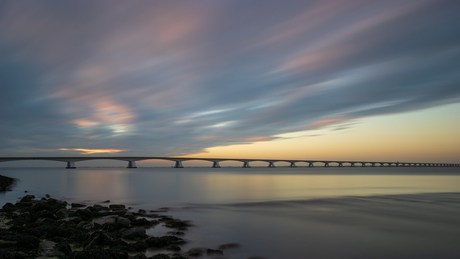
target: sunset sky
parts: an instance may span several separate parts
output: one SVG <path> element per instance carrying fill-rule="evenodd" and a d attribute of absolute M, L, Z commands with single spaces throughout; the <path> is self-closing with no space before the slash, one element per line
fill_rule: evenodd
<path fill-rule="evenodd" d="M 3 0 L 0 5 L 0 157 L 19 156 L 173 156 L 208 157 L 400 161 L 460 163 L 460 1 L 434 0 L 370 0 L 272 1 L 268 0 L 122 1 L 115 0 L 83 1 L 43 1 Z"/>

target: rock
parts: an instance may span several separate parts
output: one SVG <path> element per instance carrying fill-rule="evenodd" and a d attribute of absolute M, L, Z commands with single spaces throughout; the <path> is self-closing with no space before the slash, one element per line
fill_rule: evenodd
<path fill-rule="evenodd" d="M 101 203 L 110 203 L 110 200 L 108 200 L 100 202 Z"/>
<path fill-rule="evenodd" d="M 112 206 L 112 212 L 106 206 L 107 211 L 101 211 L 102 206 L 90 206 L 83 209 L 66 209 L 67 203 L 51 198 L 39 200 L 34 200 L 33 195 L 27 195 L 15 204 L 5 204 L 0 212 L 0 258 L 36 258 L 40 256 L 47 259 L 51 258 L 70 259 L 106 259 L 110 258 L 119 259 L 130 259 L 128 252 L 132 254 L 131 259 L 146 259 L 147 257 L 143 254 L 149 247 L 169 250 L 169 255 L 162 254 L 156 255 L 151 258 L 164 258 L 185 259 L 186 254 L 180 254 L 181 248 L 177 246 L 186 242 L 177 236 L 147 237 L 145 227 L 131 227 L 133 222 L 148 227 L 160 223 L 156 220 L 149 220 L 145 218 L 137 219 L 138 213 L 128 213 L 124 205 Z M 169 217 L 162 217 L 165 223 L 172 223 L 179 221 Z M 161 216 L 144 214 L 143 217 L 159 218 Z M 206 248 L 201 253 L 206 257 Z M 69 244 L 72 244 L 73 251 Z"/>
<path fill-rule="evenodd" d="M 151 259 L 170 259 L 170 257 L 168 255 L 164 254 L 158 254 L 156 255 L 148 258 Z"/>
<path fill-rule="evenodd" d="M 86 205 L 78 203 L 71 203 L 71 207 L 74 208 L 86 207 Z"/>
<path fill-rule="evenodd" d="M 223 244 L 218 247 L 219 250 L 224 250 L 233 248 L 237 248 L 241 245 L 237 243 L 229 243 L 227 244 Z"/>
<path fill-rule="evenodd" d="M 124 230 L 122 237 L 129 240 L 137 240 L 142 239 L 147 237 L 146 233 L 146 229 L 142 227 L 137 227 L 129 229 L 125 231 Z"/>
<path fill-rule="evenodd" d="M 179 230 L 187 230 L 188 227 L 192 226 L 189 221 L 185 221 L 177 219 L 167 216 L 161 216 L 159 220 L 160 222 L 164 222 L 165 223 L 165 227 L 172 228 Z"/>
<path fill-rule="evenodd" d="M 109 208 L 113 210 L 119 210 L 127 208 L 124 206 L 126 205 L 120 204 L 112 204 L 108 206 L 110 207 Z"/>
<path fill-rule="evenodd" d="M 84 220 L 89 221 L 93 219 L 95 215 L 94 214 L 92 211 L 85 209 L 84 210 L 80 209 L 76 211 L 76 215 L 80 217 Z"/>
<path fill-rule="evenodd" d="M 97 211 L 101 213 L 101 212 L 111 210 L 107 207 L 105 207 L 101 205 L 95 204 L 92 208 Z"/>
<path fill-rule="evenodd" d="M 67 218 L 69 214 L 69 213 L 67 209 L 61 209 L 59 210 L 55 213 L 56 217 L 60 219 Z"/>
<path fill-rule="evenodd" d="M 90 230 L 94 228 L 94 224 L 93 222 L 81 221 L 76 227 L 79 229 Z"/>
<path fill-rule="evenodd" d="M 225 253 L 221 250 L 219 250 L 207 249 L 206 252 L 207 256 L 214 255 L 222 255 Z"/>
<path fill-rule="evenodd" d="M 135 255 L 130 257 L 130 259 L 147 259 L 146 255 L 144 254 L 137 254 Z"/>
<path fill-rule="evenodd" d="M 43 240 L 40 244 L 40 248 L 42 251 L 42 255 L 44 256 L 53 257 L 57 257 L 59 258 L 64 256 L 66 255 L 62 252 L 55 249 L 56 243 L 52 241 L 47 240 Z"/>
<path fill-rule="evenodd" d="M 166 250 L 173 251 L 179 251 L 182 249 L 178 246 L 172 245 L 174 246 L 170 246 L 166 248 Z"/>
<path fill-rule="evenodd" d="M 35 249 L 39 246 L 40 242 L 40 241 L 37 237 L 29 235 L 22 235 L 17 242 L 17 246 L 20 247 L 31 249 Z"/>
<path fill-rule="evenodd" d="M 96 248 L 98 249 L 89 249 L 81 251 L 73 251 L 71 255 L 70 254 L 70 258 L 77 259 L 89 259 L 87 258 L 96 259 L 129 259 L 129 256 L 127 252 L 113 249 Z"/>
<path fill-rule="evenodd" d="M 50 195 L 48 194 L 45 195 L 46 198 L 50 198 Z"/>
<path fill-rule="evenodd" d="M 129 212 L 128 212 L 123 215 L 123 216 L 131 221 L 132 221 L 136 220 L 135 216 L 131 213 Z"/>
<path fill-rule="evenodd" d="M 88 249 L 95 248 L 98 246 L 111 246 L 114 241 L 114 239 L 105 233 L 101 232 L 97 232 L 92 235 L 93 236 L 94 236 L 92 240 L 90 242 L 86 247 L 85 249 Z"/>
<path fill-rule="evenodd" d="M 20 203 L 29 202 L 30 202 L 35 199 L 35 196 L 33 195 L 27 195 L 23 197 L 20 201 Z"/>
<path fill-rule="evenodd" d="M 123 217 L 119 217 L 116 219 L 116 223 L 119 224 L 124 227 L 129 227 L 131 222 L 129 219 Z"/>
<path fill-rule="evenodd" d="M 9 210 L 14 208 L 14 205 L 11 203 L 7 203 L 1 208 L 4 210 Z"/>
<path fill-rule="evenodd" d="M 202 256 L 204 253 L 205 249 L 199 248 L 193 248 L 191 249 L 187 252 L 188 257 L 189 256 L 196 257 Z"/>
<path fill-rule="evenodd" d="M 17 245 L 17 241 L 16 241 L 0 240 L 0 248 L 4 248 L 15 247 Z"/>
<path fill-rule="evenodd" d="M 145 251 L 148 247 L 147 243 L 146 242 L 141 240 L 142 241 L 137 241 L 133 243 L 131 243 L 129 244 L 131 248 L 135 251 Z"/>
<path fill-rule="evenodd" d="M 110 216 L 106 216 L 98 218 L 92 220 L 93 223 L 98 225 L 102 225 L 106 223 L 115 223 L 116 221 L 116 216 L 112 215 L 108 215 Z"/>
<path fill-rule="evenodd" d="M 59 251 L 65 254 L 66 255 L 70 255 L 70 254 L 72 251 L 71 247 L 67 242 L 64 242 L 56 244 L 54 248 Z"/>
<path fill-rule="evenodd" d="M 40 224 L 44 222 L 46 219 L 44 218 L 38 218 L 35 222 L 36 224 Z"/>
<path fill-rule="evenodd" d="M 139 209 L 138 212 L 140 214 L 146 214 L 146 211 L 142 209 Z"/>
<path fill-rule="evenodd" d="M 159 224 L 159 222 L 155 220 L 152 220 L 150 221 L 144 218 L 139 218 L 141 219 L 136 219 L 132 221 L 131 220 L 131 225 L 136 226 L 141 226 L 148 227 Z"/>
<path fill-rule="evenodd" d="M 182 236 L 186 233 L 179 231 L 170 231 L 166 233 L 169 235 Z"/>

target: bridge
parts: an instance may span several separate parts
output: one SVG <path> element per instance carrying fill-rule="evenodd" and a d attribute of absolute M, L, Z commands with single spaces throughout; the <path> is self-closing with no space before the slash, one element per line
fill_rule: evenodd
<path fill-rule="evenodd" d="M 369 166 L 374 167 L 378 166 L 383 167 L 459 167 L 460 164 L 444 163 L 425 163 L 403 162 L 392 162 L 358 161 L 342 161 L 332 160 L 328 161 L 324 160 L 292 160 L 260 159 L 244 159 L 222 158 L 194 158 L 172 157 L 0 157 L 0 162 L 27 160 L 41 160 L 65 162 L 67 169 L 76 169 L 76 162 L 92 160 L 119 160 L 128 162 L 127 168 L 137 168 L 136 163 L 138 161 L 151 160 L 166 160 L 174 162 L 174 168 L 183 168 L 183 163 L 181 162 L 195 160 L 212 162 L 212 168 L 220 168 L 220 162 L 225 161 L 237 161 L 243 163 L 242 168 L 250 168 L 250 162 L 267 162 L 269 168 L 274 168 L 276 162 L 286 162 L 290 164 L 289 167 L 297 167 L 297 164 L 303 163 L 310 167 L 315 167 L 315 164 L 326 167 L 334 166 L 339 167 L 349 166 L 354 167 L 358 166 L 365 167 Z"/>

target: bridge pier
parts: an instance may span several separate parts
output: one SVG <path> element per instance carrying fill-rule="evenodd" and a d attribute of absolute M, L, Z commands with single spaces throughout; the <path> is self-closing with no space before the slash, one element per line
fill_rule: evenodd
<path fill-rule="evenodd" d="M 135 161 L 129 161 L 127 169 L 128 168 L 137 168 Z"/>
<path fill-rule="evenodd" d="M 250 162 L 244 161 L 243 168 L 250 168 L 251 167 L 249 163 Z"/>
<path fill-rule="evenodd" d="M 330 166 L 328 162 L 324 162 L 324 167 L 329 167 Z"/>
<path fill-rule="evenodd" d="M 384 167 L 384 163 L 380 163 L 380 167 Z"/>
<path fill-rule="evenodd" d="M 213 161 L 212 169 L 213 168 L 221 168 L 220 163 L 219 165 L 219 161 Z"/>
<path fill-rule="evenodd" d="M 309 162 L 308 168 L 309 167 L 315 167 L 313 163 L 314 162 Z"/>
<path fill-rule="evenodd" d="M 338 167 L 343 167 L 343 163 L 341 162 L 339 162 L 338 165 Z"/>
<path fill-rule="evenodd" d="M 350 167 L 356 167 L 356 166 L 354 162 L 350 162 Z"/>
<path fill-rule="evenodd" d="M 76 169 L 75 162 L 67 162 L 66 170 L 67 169 Z"/>
<path fill-rule="evenodd" d="M 184 168 L 182 164 L 182 161 L 178 160 L 177 161 L 176 159 L 174 168 Z"/>
<path fill-rule="evenodd" d="M 273 168 L 275 168 L 276 167 L 273 161 L 269 161 L 269 163 L 268 167 Z"/>
<path fill-rule="evenodd" d="M 290 162 L 290 166 L 288 167 L 297 167 L 295 163 L 296 162 Z"/>
<path fill-rule="evenodd" d="M 366 163 L 362 162 L 361 164 L 363 164 L 360 166 L 365 167 L 366 167 Z"/>
<path fill-rule="evenodd" d="M 371 167 L 375 167 L 375 163 L 373 161 L 371 164 Z"/>

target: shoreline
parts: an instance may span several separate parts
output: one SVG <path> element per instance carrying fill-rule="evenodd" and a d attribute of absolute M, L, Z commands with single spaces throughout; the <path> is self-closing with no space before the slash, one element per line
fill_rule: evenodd
<path fill-rule="evenodd" d="M 10 190 L 10 189 L 17 181 L 17 179 L 1 175 L 0 176 L 0 191 L 6 191 Z"/>
<path fill-rule="evenodd" d="M 136 212 L 131 211 L 122 204 L 111 204 L 107 206 L 96 204 L 89 206 L 77 203 L 69 204 L 65 201 L 54 199 L 48 195 L 38 200 L 32 195 L 25 195 L 16 204 L 6 203 L 0 211 L 0 257 L 5 259 L 14 258 L 44 258 L 77 259 L 84 258 L 103 259 L 107 258 L 126 259 L 184 259 L 192 257 L 211 256 L 220 256 L 224 254 L 224 250 L 237 247 L 239 244 L 222 244 L 217 249 L 203 248 L 192 248 L 184 252 L 180 246 L 188 243 L 183 237 L 188 228 L 193 226 L 190 221 L 177 219 L 170 216 L 160 214 L 164 211 L 147 211 L 140 209 Z M 171 230 L 165 236 L 150 236 L 146 234 L 146 230 L 160 224 Z M 144 254 L 148 251 L 157 250 L 155 255 L 148 257 Z"/>

